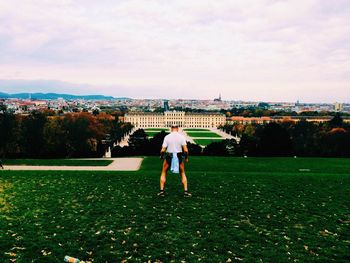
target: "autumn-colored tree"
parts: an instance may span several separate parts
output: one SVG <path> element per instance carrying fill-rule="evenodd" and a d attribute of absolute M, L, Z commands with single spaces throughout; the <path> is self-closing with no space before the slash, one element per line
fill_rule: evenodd
<path fill-rule="evenodd" d="M 94 117 L 88 113 L 83 112 L 78 114 L 68 114 L 64 117 L 63 122 L 63 126 L 66 131 L 67 135 L 66 148 L 68 157 L 86 157 L 94 155 L 94 151 L 96 153 L 98 140 L 100 140 L 104 138 L 103 125 Z"/>
<path fill-rule="evenodd" d="M 44 139 L 46 143 L 45 152 L 48 157 L 57 158 L 65 158 L 67 155 L 67 146 L 66 148 L 67 140 L 67 133 L 63 126 L 63 119 L 59 117 L 49 118 L 44 128 L 43 135 L 44 135 Z"/>

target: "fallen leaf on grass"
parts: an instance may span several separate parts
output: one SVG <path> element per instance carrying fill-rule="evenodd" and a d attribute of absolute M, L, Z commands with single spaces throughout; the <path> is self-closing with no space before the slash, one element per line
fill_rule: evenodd
<path fill-rule="evenodd" d="M 4 254 L 8 255 L 12 257 L 15 257 L 17 254 L 13 252 L 5 252 Z"/>
<path fill-rule="evenodd" d="M 337 233 L 333 233 L 329 231 L 326 229 L 324 231 L 320 231 L 319 234 L 323 236 L 337 236 Z"/>
<path fill-rule="evenodd" d="M 22 247 L 15 247 L 11 248 L 11 250 L 23 250 L 26 248 Z"/>

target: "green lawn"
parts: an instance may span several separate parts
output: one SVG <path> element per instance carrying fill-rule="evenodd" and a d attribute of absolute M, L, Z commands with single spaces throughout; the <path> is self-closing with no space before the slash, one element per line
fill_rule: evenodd
<path fill-rule="evenodd" d="M 168 131 L 171 129 L 167 128 L 144 128 L 145 131 L 159 131 L 157 132 L 164 131 Z"/>
<path fill-rule="evenodd" d="M 146 131 L 146 134 L 152 136 L 161 132 L 162 131 Z"/>
<path fill-rule="evenodd" d="M 350 159 L 282 158 L 244 158 L 190 157 L 187 174 L 193 198 L 183 199 L 179 176 L 169 173 L 165 198 L 156 197 L 161 163 L 157 157 L 150 157 L 144 160 L 141 171 L 135 172 L 52 171 L 0 171 L 0 262 L 9 262 L 12 258 L 20 262 L 62 262 L 65 255 L 96 262 L 145 262 L 149 261 L 178 262 L 184 260 L 191 262 L 346 262 L 350 261 Z"/>
<path fill-rule="evenodd" d="M 45 166 L 106 166 L 112 163 L 112 160 L 90 160 L 70 159 L 5 159 L 7 160 L 3 160 L 4 165 L 26 165 Z"/>
<path fill-rule="evenodd" d="M 193 139 L 195 143 L 199 145 L 206 146 L 211 143 L 214 142 L 219 142 L 223 140 L 221 139 Z"/>
<path fill-rule="evenodd" d="M 157 134 L 161 132 L 162 131 L 146 131 L 146 135 L 149 137 L 153 137 Z"/>
<path fill-rule="evenodd" d="M 195 138 L 198 137 L 217 138 L 221 138 L 221 136 L 215 133 L 211 132 L 186 132 L 188 136 Z"/>
<path fill-rule="evenodd" d="M 157 134 L 161 132 L 162 131 L 169 132 L 169 129 L 162 129 L 156 130 L 156 128 L 152 129 L 154 128 L 148 128 L 146 129 L 145 130 L 145 131 L 148 137 L 152 137 Z"/>
<path fill-rule="evenodd" d="M 184 129 L 184 131 L 189 132 L 206 131 L 208 131 L 208 132 L 211 130 L 200 128 L 187 128 L 189 129 Z"/>

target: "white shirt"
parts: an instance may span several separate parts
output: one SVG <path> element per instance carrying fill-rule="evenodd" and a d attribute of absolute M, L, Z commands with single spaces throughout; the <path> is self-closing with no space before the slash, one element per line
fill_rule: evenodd
<path fill-rule="evenodd" d="M 177 132 L 171 132 L 171 133 L 166 136 L 165 136 L 162 147 L 167 148 L 167 152 L 172 153 L 177 153 L 182 152 L 182 146 L 183 146 L 187 145 L 185 136 Z"/>

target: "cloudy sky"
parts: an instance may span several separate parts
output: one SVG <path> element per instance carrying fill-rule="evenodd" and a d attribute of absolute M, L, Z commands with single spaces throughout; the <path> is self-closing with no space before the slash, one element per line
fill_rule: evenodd
<path fill-rule="evenodd" d="M 13 0 L 0 2 L 0 92 L 69 92 L 75 94 L 100 94 L 141 98 L 195 98 L 202 99 L 215 98 L 220 92 L 224 99 L 271 101 L 344 102 L 350 102 L 350 1 L 346 0 L 254 0 L 178 0 L 174 1 L 154 0 Z"/>

